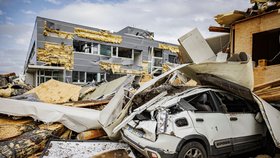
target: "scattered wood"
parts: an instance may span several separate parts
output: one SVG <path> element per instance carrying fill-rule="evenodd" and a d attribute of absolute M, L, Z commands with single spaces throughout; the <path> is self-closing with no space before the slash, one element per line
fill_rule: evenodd
<path fill-rule="evenodd" d="M 0 120 L 0 141 L 7 140 L 18 136 L 26 132 L 31 131 L 37 128 L 37 127 L 33 121 L 32 119 L 28 119 L 14 120 L 12 118 L 8 117 L 1 117 Z"/>
<path fill-rule="evenodd" d="M 80 140 L 88 140 L 98 138 L 106 135 L 106 132 L 102 129 L 97 129 L 95 130 L 91 130 L 83 132 L 77 135 L 77 139 Z"/>
<path fill-rule="evenodd" d="M 5 141 L 0 142 L 0 157 L 14 157 L 23 158 L 31 155 L 39 151 L 43 150 L 48 140 L 52 135 L 52 131 L 48 130 L 44 130 L 38 129 L 40 130 L 35 130 L 28 132 L 27 132 L 16 138 L 11 140 Z"/>

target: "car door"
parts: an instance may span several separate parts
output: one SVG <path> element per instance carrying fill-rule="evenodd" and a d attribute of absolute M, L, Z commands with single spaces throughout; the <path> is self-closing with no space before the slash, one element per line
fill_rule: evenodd
<path fill-rule="evenodd" d="M 265 132 L 266 130 L 265 125 L 266 124 L 257 122 L 255 118 L 257 111 L 257 105 L 239 97 L 235 95 L 225 92 L 220 91 L 222 92 L 215 92 L 216 95 L 219 99 L 221 103 L 221 106 L 225 106 L 227 110 L 225 114 L 229 122 L 232 134 L 232 138 L 233 148 L 234 152 L 238 152 L 246 149 L 260 147 L 261 145 L 263 136 L 265 136 Z"/>
<path fill-rule="evenodd" d="M 206 137 L 209 142 L 210 145 L 214 155 L 220 153 L 227 153 L 232 151 L 231 135 L 232 135 L 228 120 L 224 113 L 220 112 L 215 105 L 211 94 L 210 91 L 208 91 L 186 98 L 186 101 L 190 103 L 197 110 L 193 111 L 189 111 L 189 114 L 192 119 L 195 129 L 198 133 Z M 211 110 L 206 111 L 196 106 L 199 101 L 198 101 L 201 96 L 206 94 L 207 96 L 207 101 L 204 103 L 211 107 Z M 204 109 L 208 109 L 210 108 L 206 108 Z"/>

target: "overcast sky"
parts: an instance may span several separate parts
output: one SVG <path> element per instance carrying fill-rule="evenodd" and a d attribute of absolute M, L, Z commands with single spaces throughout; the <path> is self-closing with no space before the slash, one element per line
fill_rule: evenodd
<path fill-rule="evenodd" d="M 217 35 L 217 34 L 208 32 L 209 25 L 217 25 L 213 17 L 218 14 L 235 10 L 245 10 L 250 7 L 249 0 L 172 0 L 109 0 L 111 1 L 99 0 L 94 1 L 86 0 L 0 0 L 0 73 L 11 72 L 22 73 L 25 60 L 36 16 L 40 16 L 63 21 L 104 29 L 111 30 L 116 32 L 127 26 L 132 26 L 151 31 L 155 33 L 155 39 L 177 44 L 177 39 L 184 34 L 196 27 L 199 29 L 205 38 Z"/>

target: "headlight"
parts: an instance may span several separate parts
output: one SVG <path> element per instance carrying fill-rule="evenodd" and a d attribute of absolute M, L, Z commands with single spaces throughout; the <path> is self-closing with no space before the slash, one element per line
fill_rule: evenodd
<path fill-rule="evenodd" d="M 162 133 L 164 133 L 166 130 L 167 124 L 167 120 L 168 114 L 166 110 L 162 109 L 161 108 L 158 112 L 157 119 L 157 134 Z"/>

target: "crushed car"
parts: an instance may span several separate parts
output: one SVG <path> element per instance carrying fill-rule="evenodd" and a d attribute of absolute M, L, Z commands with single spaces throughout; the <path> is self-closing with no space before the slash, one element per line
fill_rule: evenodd
<path fill-rule="evenodd" d="M 202 86 L 198 86 L 187 90 L 174 96 L 170 96 L 163 98 L 159 101 L 151 106 L 141 113 L 136 115 L 122 130 L 123 140 L 137 149 L 144 155 L 151 158 L 170 157 L 201 157 L 225 155 L 232 155 L 250 151 L 260 148 L 265 148 L 267 143 L 271 143 L 272 140 L 265 124 L 260 116 L 260 111 L 256 103 L 245 99 L 229 92 L 212 87 Z"/>
<path fill-rule="evenodd" d="M 108 125 L 113 126 L 116 121 L 119 124 L 109 129 L 113 129 L 111 136 L 120 132 L 123 140 L 132 146 L 145 156 L 151 158 L 174 157 L 196 157 L 227 156 L 239 154 L 267 147 L 267 153 L 273 155 L 275 151 L 275 145 L 279 148 L 279 126 L 274 125 L 279 121 L 280 112 L 260 98 L 252 93 L 252 85 L 250 75 L 246 77 L 242 77 L 242 73 L 247 73 L 251 68 L 252 63 L 249 61 L 245 63 L 214 63 L 188 64 L 182 65 L 150 81 L 139 88 L 124 107 L 120 115 Z M 178 86 L 170 85 L 169 81 L 174 71 L 183 76 L 195 79 L 200 85 L 194 87 Z M 223 71 L 227 70 L 232 72 L 226 74 L 218 71 Z M 212 69 L 212 74 L 205 73 Z M 219 74 L 225 74 L 224 76 L 219 76 Z"/>

